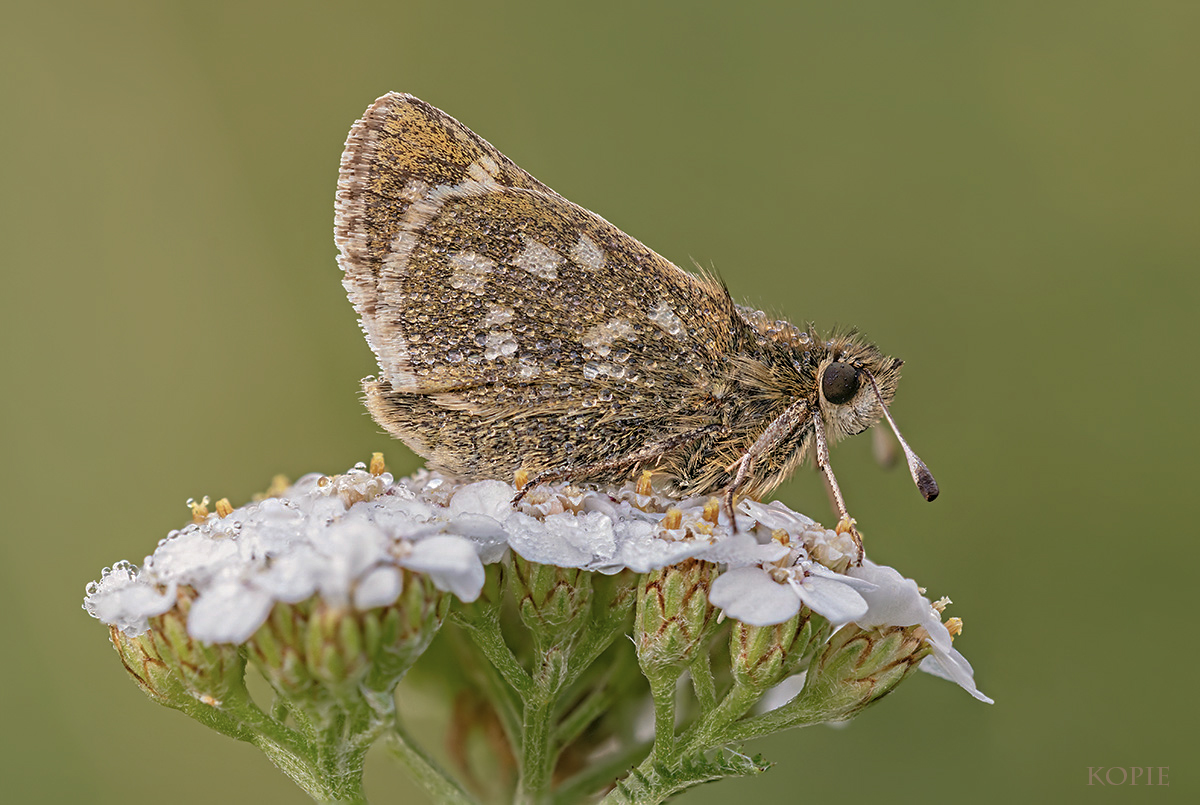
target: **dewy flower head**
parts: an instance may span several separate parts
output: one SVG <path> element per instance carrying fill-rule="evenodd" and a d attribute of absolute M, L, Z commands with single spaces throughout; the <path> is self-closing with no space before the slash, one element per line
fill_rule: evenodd
<path fill-rule="evenodd" d="M 547 791 L 557 757 L 589 757 L 632 736 L 630 721 L 643 706 L 647 681 L 658 728 L 653 749 L 630 779 L 644 780 L 667 769 L 696 771 L 695 781 L 671 773 L 662 779 L 662 796 L 700 781 L 762 771 L 758 763 L 708 759 L 708 751 L 794 726 L 851 718 L 920 667 L 951 679 L 985 702 L 941 615 L 910 579 L 866 560 L 854 533 L 829 529 L 779 503 L 740 502 L 735 526 L 716 498 L 674 500 L 654 492 L 649 474 L 616 488 L 585 489 L 567 483 L 538 485 L 513 506 L 516 486 L 497 480 L 466 482 L 426 471 L 398 481 L 384 471 L 381 458 L 336 476 L 308 475 L 293 485 L 274 483 L 269 496 L 236 509 L 226 502 L 193 504 L 193 523 L 166 536 L 139 568 L 121 561 L 88 586 L 84 609 L 107 625 L 124 665 L 151 697 L 231 736 L 253 741 L 309 793 L 324 799 L 355 801 L 366 751 L 384 733 L 405 752 L 396 724 L 405 696 L 395 696 L 400 679 L 425 657 L 436 633 L 448 627 L 466 673 L 442 678 L 472 702 L 496 702 L 497 689 L 511 708 L 476 707 L 479 728 L 504 728 L 525 778 Z M 243 682 L 248 665 L 262 674 L 277 698 L 270 714 L 256 705 Z M 793 699 L 757 716 L 753 709 L 769 688 L 788 680 L 805 682 Z M 676 708 L 683 674 L 691 677 L 697 703 Z M 613 798 L 633 796 L 618 784 Z M 722 617 L 740 621 L 722 629 Z"/>
<path fill-rule="evenodd" d="M 767 626 L 782 623 L 796 615 L 802 605 L 823 616 L 836 627 L 854 621 L 867 613 L 868 604 L 862 593 L 875 589 L 873 583 L 843 573 L 857 553 L 858 547 L 850 533 L 825 529 L 814 521 L 789 509 L 777 501 L 765 505 L 746 499 L 739 508 L 753 519 L 755 531 L 768 531 L 787 543 L 789 550 L 784 560 L 755 566 L 733 567 L 713 583 L 710 600 L 730 617 L 754 626 Z"/>
<path fill-rule="evenodd" d="M 514 486 L 496 480 L 464 484 L 426 471 L 398 481 L 386 472 L 372 473 L 361 465 L 335 477 L 310 474 L 272 496 L 222 513 L 207 514 L 200 507 L 198 521 L 168 535 L 140 569 L 121 561 L 88 587 L 85 607 L 91 615 L 133 637 L 147 630 L 151 618 L 172 609 L 178 587 L 189 586 L 195 593 L 188 620 L 188 633 L 205 642 L 243 643 L 264 623 L 274 603 L 295 604 L 316 595 L 327 604 L 363 610 L 390 605 L 401 593 L 403 569 L 428 576 L 437 587 L 468 603 L 478 596 L 484 580 L 483 565 L 501 560 L 510 548 L 527 561 L 612 574 L 628 569 L 640 574 L 695 558 L 734 567 L 780 560 L 788 549 L 760 533 L 734 533 L 726 517 L 708 500 L 662 501 L 630 484 L 609 493 L 562 485 L 542 487 L 513 509 Z"/>
<path fill-rule="evenodd" d="M 714 581 L 709 600 L 728 616 L 755 627 L 780 624 L 795 616 L 802 606 L 826 618 L 835 629 L 850 624 L 865 630 L 921 626 L 926 633 L 925 642 L 932 651 L 919 667 L 928 672 L 958 684 L 978 700 L 992 703 L 974 684 L 972 668 L 963 655 L 952 647 L 950 632 L 940 619 L 940 610 L 924 597 L 917 584 L 890 567 L 880 566 L 864 558 L 861 566 L 850 563 L 857 549 L 849 533 L 829 530 L 775 501 L 768 505 L 743 500 L 741 510 L 755 519 L 755 527 L 782 530 L 792 547 L 785 561 L 731 568 Z"/>
<path fill-rule="evenodd" d="M 149 619 L 172 608 L 177 587 L 186 586 L 196 591 L 186 626 L 192 637 L 209 643 L 242 643 L 264 623 L 274 603 L 293 604 L 318 595 L 327 605 L 365 610 L 392 604 L 400 596 L 404 569 L 428 576 L 440 588 L 468 601 L 478 596 L 485 575 L 479 553 L 487 548 L 466 536 L 447 533 L 432 495 L 430 476 L 396 484 L 388 473 L 373 474 L 360 466 L 334 478 L 311 474 L 279 494 L 220 515 L 215 513 L 168 535 L 139 569 L 121 562 L 88 587 L 85 608 L 96 617 L 133 637 L 149 629 Z"/>

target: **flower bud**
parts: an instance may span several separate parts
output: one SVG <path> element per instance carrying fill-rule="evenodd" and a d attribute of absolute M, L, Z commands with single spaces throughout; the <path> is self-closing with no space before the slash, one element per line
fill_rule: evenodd
<path fill-rule="evenodd" d="M 783 623 L 767 626 L 754 626 L 735 620 L 730 638 L 731 668 L 735 680 L 739 685 L 758 690 L 766 690 L 790 676 L 803 670 L 827 637 L 830 630 L 828 622 L 804 606 L 799 613 Z"/>
<path fill-rule="evenodd" d="M 373 691 L 389 692 L 428 646 L 443 621 L 450 600 L 447 595 L 438 591 L 428 577 L 405 570 L 403 574 L 403 591 L 393 604 L 361 611 L 313 597 L 296 604 L 276 603 L 266 622 L 247 643 L 251 662 L 280 694 L 292 699 L 330 697 L 341 700 L 357 696 L 361 685 Z"/>
<path fill-rule="evenodd" d="M 716 610 L 708 601 L 708 592 L 717 574 L 717 565 L 702 560 L 689 559 L 652 571 L 644 576 L 638 590 L 634 640 L 640 664 L 647 675 L 668 668 L 679 668 L 687 665 L 705 648 L 717 625 Z"/>
<path fill-rule="evenodd" d="M 802 708 L 819 714 L 819 721 L 835 721 L 848 720 L 885 695 L 916 669 L 922 659 L 932 651 L 925 641 L 926 633 L 922 626 L 896 627 L 864 630 L 854 624 L 838 630 L 829 641 L 820 657 L 809 668 L 804 690 L 794 702 Z"/>
<path fill-rule="evenodd" d="M 195 700 L 216 706 L 228 699 L 245 695 L 244 688 L 245 658 L 236 646 L 207 644 L 192 638 L 186 630 L 187 615 L 195 594 L 188 588 L 179 588 L 175 607 L 162 614 L 149 619 L 149 629 L 136 637 L 129 636 L 115 626 L 110 628 L 111 639 L 126 669 L 146 694 L 159 703 L 178 709 L 192 705 Z"/>
<path fill-rule="evenodd" d="M 512 592 L 518 603 L 518 609 L 523 622 L 540 645 L 547 646 L 569 642 L 588 624 L 592 595 L 591 579 L 594 574 L 578 568 L 565 568 L 528 561 L 513 553 L 511 565 Z"/>

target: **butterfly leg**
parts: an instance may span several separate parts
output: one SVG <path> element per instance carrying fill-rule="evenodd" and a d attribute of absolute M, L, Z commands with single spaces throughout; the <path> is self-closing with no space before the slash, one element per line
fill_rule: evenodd
<path fill-rule="evenodd" d="M 774 419 L 740 458 L 725 470 L 732 471 L 737 468 L 733 479 L 725 489 L 724 501 L 734 533 L 738 533 L 734 507 L 735 495 L 751 476 L 756 459 L 768 454 L 789 436 L 805 419 L 809 410 L 808 400 L 800 399 L 788 406 L 783 413 Z"/>
<path fill-rule="evenodd" d="M 856 531 L 854 519 L 849 515 L 843 496 L 829 461 L 828 447 L 821 422 L 814 421 L 814 428 L 816 460 L 818 466 L 826 477 L 828 487 L 834 499 L 840 518 L 836 529 L 839 533 L 848 531 L 854 540 L 858 551 L 857 563 L 861 564 L 864 554 L 861 535 Z"/>

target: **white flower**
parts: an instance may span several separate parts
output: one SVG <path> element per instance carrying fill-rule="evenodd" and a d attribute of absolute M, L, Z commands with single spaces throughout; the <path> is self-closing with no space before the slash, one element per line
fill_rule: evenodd
<path fill-rule="evenodd" d="M 788 552 L 782 545 L 745 533 L 733 534 L 726 516 L 720 515 L 715 523 L 703 519 L 707 498 L 676 502 L 634 493 L 632 482 L 613 492 L 583 491 L 570 486 L 540 487 L 521 504 L 522 511 L 513 511 L 510 502 L 517 490 L 502 482 L 486 481 L 461 488 L 450 502 L 455 515 L 452 525 L 466 522 L 490 534 L 494 527 L 502 528 L 510 548 L 527 561 L 608 573 L 629 569 L 640 574 L 692 558 L 735 566 L 776 560 Z M 678 512 L 678 527 L 667 528 L 663 523 L 670 507 Z M 464 519 L 484 517 L 487 522 Z"/>
<path fill-rule="evenodd" d="M 253 635 L 266 619 L 274 603 L 270 594 L 251 584 L 229 579 L 204 589 L 193 604 L 188 617 L 188 633 L 198 640 L 209 643 L 241 643 Z"/>
<path fill-rule="evenodd" d="M 955 683 L 979 700 L 990 704 L 994 701 L 978 690 L 973 679 L 973 670 L 963 655 L 952 647 L 951 635 L 941 620 L 941 615 L 922 594 L 915 581 L 905 578 L 893 568 L 878 565 L 866 560 L 862 566 L 849 569 L 848 574 L 872 583 L 876 588 L 863 594 L 869 606 L 868 612 L 855 622 L 864 629 L 889 626 L 905 627 L 915 625 L 921 625 L 929 635 L 927 639 L 933 653 L 921 663 L 920 669 Z"/>
<path fill-rule="evenodd" d="M 618 547 L 614 561 L 607 565 L 599 564 L 595 569 L 616 569 L 627 568 L 639 573 L 643 573 L 691 558 L 733 566 L 749 565 L 774 561 L 786 555 L 788 549 L 776 542 L 761 543 L 750 533 L 731 534 L 723 527 L 714 528 L 712 534 L 687 532 L 688 519 L 684 515 L 685 526 L 672 531 L 680 534 L 675 538 L 665 538 L 665 531 L 657 522 L 623 521 L 617 529 Z"/>
<path fill-rule="evenodd" d="M 835 627 L 853 621 L 867 613 L 869 607 L 863 595 L 874 587 L 872 583 L 833 572 L 814 562 L 798 558 L 790 567 L 743 567 L 731 569 L 715 580 L 709 594 L 710 602 L 724 611 L 727 616 L 754 626 L 765 626 L 781 623 L 796 615 L 802 604 L 829 620 Z"/>
<path fill-rule="evenodd" d="M 436 587 L 469 602 L 478 596 L 484 580 L 484 564 L 501 560 L 510 547 L 528 561 L 613 573 L 627 568 L 642 573 L 693 557 L 734 567 L 775 561 L 788 551 L 765 532 L 733 534 L 726 516 L 714 516 L 703 500 L 679 502 L 669 528 L 663 524 L 670 501 L 633 494 L 632 484 L 608 494 L 560 484 L 540 487 L 514 510 L 514 486 L 495 480 L 464 484 L 426 472 L 396 482 L 388 472 L 371 473 L 360 466 L 338 476 L 306 475 L 278 496 L 205 518 L 167 536 L 139 570 L 124 563 L 89 589 L 85 607 L 95 616 L 135 636 L 148 628 L 148 619 L 172 608 L 177 587 L 185 585 L 196 591 L 187 626 L 194 637 L 209 642 L 244 642 L 262 625 L 275 603 L 295 604 L 316 595 L 331 604 L 364 610 L 393 604 L 402 592 L 402 568 L 429 576 Z"/>
<path fill-rule="evenodd" d="M 464 602 L 474 601 L 479 595 L 484 582 L 484 568 L 477 555 L 475 547 L 467 540 L 449 535 L 429 537 L 413 544 L 409 554 L 400 558 L 397 563 L 402 566 L 428 575 L 438 589 L 451 592 Z"/>
<path fill-rule="evenodd" d="M 743 498 L 738 505 L 738 509 L 753 518 L 757 524 L 762 526 L 769 530 L 782 529 L 794 534 L 808 530 L 817 525 L 815 521 L 808 517 L 792 510 L 780 501 L 773 501 L 768 504 L 764 504 L 749 498 Z"/>
<path fill-rule="evenodd" d="M 137 568 L 127 562 L 122 561 L 115 564 L 111 569 L 105 568 L 99 581 L 89 583 L 83 608 L 90 614 L 105 623 L 114 626 L 130 637 L 136 636 L 148 630 L 148 618 L 166 613 L 174 606 L 176 598 L 176 588 L 173 583 L 167 584 L 161 592 L 153 585 L 138 578 Z"/>
<path fill-rule="evenodd" d="M 497 562 L 502 558 L 508 546 L 508 532 L 504 524 L 513 513 L 511 501 L 516 491 L 509 485 L 499 481 L 482 481 L 460 487 L 449 501 L 445 530 L 468 538 L 475 542 L 482 561 L 486 564 Z"/>
<path fill-rule="evenodd" d="M 188 617 L 188 632 L 198 640 L 214 643 L 243 643 L 261 626 L 276 603 L 297 603 L 316 595 L 334 606 L 365 610 L 394 604 L 402 591 L 404 569 L 429 576 L 437 588 L 452 593 L 464 601 L 475 600 L 483 586 L 484 570 L 480 555 L 495 554 L 496 530 L 480 535 L 480 528 L 458 528 L 469 535 L 442 532 L 454 530 L 455 513 L 426 494 L 437 487 L 424 477 L 397 483 L 386 473 L 375 475 L 358 468 L 332 479 L 310 474 L 279 496 L 252 503 L 221 516 L 214 514 L 169 535 L 139 569 L 121 562 L 88 588 L 85 607 L 90 614 L 134 637 L 149 628 L 148 619 L 173 607 L 179 585 L 189 585 L 196 593 Z"/>
<path fill-rule="evenodd" d="M 370 473 L 360 466 L 336 477 L 308 475 L 280 494 L 172 532 L 145 561 L 142 570 L 122 561 L 88 587 L 85 610 L 132 637 L 149 628 L 148 620 L 171 609 L 180 585 L 196 591 L 187 625 L 192 636 L 207 642 L 243 643 L 261 626 L 276 603 L 295 604 L 317 595 L 331 605 L 366 610 L 393 604 L 403 591 L 404 570 L 428 576 L 436 587 L 469 602 L 481 594 L 485 563 L 499 562 L 510 548 L 529 561 L 608 573 L 629 569 L 641 574 L 694 557 L 727 568 L 713 583 L 708 599 L 730 617 L 758 627 L 785 622 L 805 606 L 838 626 L 853 622 L 864 628 L 921 624 L 933 651 L 921 668 L 954 681 L 981 700 L 992 701 L 976 690 L 970 665 L 951 645 L 950 634 L 914 582 L 872 562 L 837 573 L 856 561 L 859 549 L 851 534 L 829 530 L 778 502 L 741 501 L 738 510 L 752 521 L 734 534 L 727 515 L 704 497 L 679 502 L 639 493 L 632 482 L 617 490 L 587 491 L 565 484 L 541 486 L 513 509 L 514 486 L 494 480 L 465 484 L 427 472 L 397 482 L 387 472 Z"/>

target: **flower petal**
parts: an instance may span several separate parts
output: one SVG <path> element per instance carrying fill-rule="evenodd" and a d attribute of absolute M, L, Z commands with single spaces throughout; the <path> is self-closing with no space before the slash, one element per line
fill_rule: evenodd
<path fill-rule="evenodd" d="M 465 538 L 447 535 L 429 537 L 414 544 L 411 553 L 399 563 L 403 566 L 429 575 L 438 589 L 451 592 L 464 602 L 474 601 L 479 595 L 484 582 L 485 570 L 471 542 Z"/>
<path fill-rule="evenodd" d="M 192 637 L 203 642 L 214 643 L 243 643 L 265 622 L 273 604 L 271 594 L 237 580 L 221 582 L 207 589 L 193 603 L 189 613 L 187 629 Z"/>
<path fill-rule="evenodd" d="M 705 560 L 734 567 L 759 564 L 766 562 L 773 562 L 787 555 L 789 549 L 778 542 L 759 543 L 750 533 L 740 532 L 713 541 L 712 546 L 696 554 Z"/>
<path fill-rule="evenodd" d="M 170 582 L 162 593 L 153 585 L 141 578 L 137 568 L 126 562 L 118 562 L 110 570 L 106 569 L 100 581 L 88 585 L 84 608 L 90 614 L 105 623 L 114 626 L 130 637 L 135 637 L 145 632 L 149 627 L 148 619 L 167 612 L 174 606 L 176 599 L 176 585 Z"/>
<path fill-rule="evenodd" d="M 915 581 L 906 578 L 891 567 L 876 565 L 868 561 L 862 567 L 853 567 L 847 570 L 847 575 L 876 584 L 876 590 L 864 590 L 862 594 L 870 609 L 855 622 L 864 629 L 886 626 L 909 626 L 918 624 L 927 625 L 932 621 L 940 625 L 940 621 L 933 612 L 930 602 L 922 595 Z"/>
<path fill-rule="evenodd" d="M 930 674 L 957 684 L 978 700 L 986 703 L 993 704 L 994 700 L 979 691 L 973 679 L 973 670 L 969 663 L 961 653 L 952 648 L 947 652 L 940 652 L 936 650 L 921 662 L 920 669 Z"/>
<path fill-rule="evenodd" d="M 821 575 L 810 575 L 793 583 L 792 587 L 801 601 L 813 611 L 825 617 L 835 628 L 850 622 L 854 622 L 868 611 L 868 604 L 861 594 L 846 584 L 832 578 Z"/>
<path fill-rule="evenodd" d="M 352 599 L 354 607 L 360 611 L 389 605 L 395 602 L 402 589 L 402 579 L 400 571 L 394 566 L 384 565 L 373 569 L 360 579 L 354 589 Z"/>
<path fill-rule="evenodd" d="M 754 519 L 761 526 L 769 530 L 783 529 L 793 534 L 797 534 L 815 525 L 815 521 L 799 513 L 792 510 L 780 501 L 772 501 L 768 504 L 763 504 L 745 497 L 739 504 L 737 508 Z"/>
<path fill-rule="evenodd" d="M 750 625 L 761 626 L 773 625 L 786 621 L 799 611 L 800 600 L 790 585 L 775 582 L 765 571 L 757 567 L 742 567 L 730 570 L 718 577 L 713 583 L 709 593 L 709 602 L 722 609 L 726 615 Z"/>
<path fill-rule="evenodd" d="M 499 522 L 504 522 L 512 512 L 512 499 L 516 493 L 513 487 L 501 481 L 488 480 L 465 485 L 456 492 L 449 502 L 449 513 L 452 518 L 464 514 L 483 514 Z"/>
<path fill-rule="evenodd" d="M 541 520 L 520 511 L 509 516 L 506 522 L 510 547 L 528 561 L 565 567 L 587 567 L 595 563 L 605 564 L 616 554 L 617 544 L 612 521 L 600 512 L 588 512 L 584 514 L 563 513 L 549 516 Z"/>

